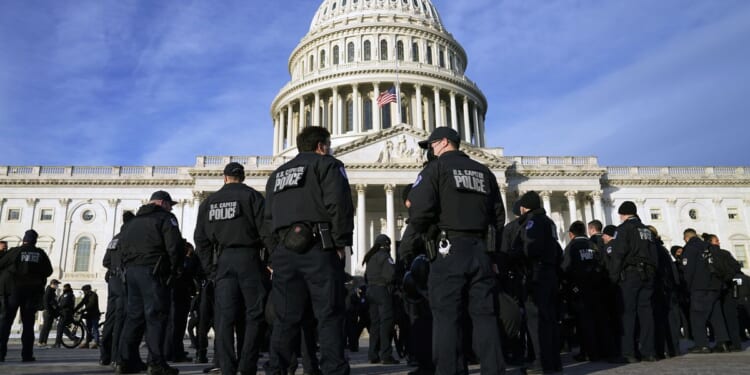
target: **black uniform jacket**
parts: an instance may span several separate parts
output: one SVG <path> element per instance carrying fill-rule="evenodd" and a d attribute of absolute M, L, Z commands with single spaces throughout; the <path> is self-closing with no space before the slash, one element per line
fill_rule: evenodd
<path fill-rule="evenodd" d="M 618 226 L 611 244 L 612 248 L 612 252 L 610 255 L 609 269 L 610 279 L 615 282 L 619 280 L 622 271 L 631 266 L 643 263 L 650 265 L 655 273 L 658 262 L 657 246 L 653 234 L 641 221 L 638 217 L 634 216 L 629 218 Z"/>
<path fill-rule="evenodd" d="M 302 152 L 273 172 L 267 182 L 266 193 L 265 219 L 270 231 L 275 234 L 280 230 L 298 222 L 315 223 L 329 223 L 334 246 L 338 248 L 351 246 L 354 226 L 353 219 L 353 206 L 350 186 L 343 163 L 329 155 L 320 155 L 313 152 Z"/>
<path fill-rule="evenodd" d="M 383 249 L 381 248 L 371 257 L 366 264 L 365 278 L 368 285 L 388 286 L 394 282 L 395 268 L 395 262 L 391 257 L 388 249 Z"/>
<path fill-rule="evenodd" d="M 120 236 L 118 245 L 122 250 L 123 261 L 127 266 L 136 265 L 152 266 L 157 264 L 160 257 L 164 256 L 168 260 L 172 273 L 179 273 L 183 264 L 184 246 L 176 217 L 158 205 L 148 204 L 141 207 L 134 218 L 123 227 Z"/>
<path fill-rule="evenodd" d="M 585 237 L 575 237 L 568 245 L 565 249 L 561 266 L 565 280 L 573 286 L 592 289 L 600 286 L 598 283 L 600 275 L 601 257 L 599 250 L 595 243 Z"/>
<path fill-rule="evenodd" d="M 485 166 L 471 159 L 461 151 L 450 151 L 443 154 L 437 159 L 427 164 L 416 179 L 408 198 L 412 204 L 409 209 L 410 223 L 418 233 L 426 233 L 431 224 L 436 224 L 440 230 L 462 232 L 485 233 L 489 225 L 493 225 L 496 229 L 495 251 L 499 250 L 505 219 L 505 210 L 500 194 L 495 175 Z"/>
<path fill-rule="evenodd" d="M 259 249 L 265 246 L 264 240 L 268 240 L 268 233 L 264 221 L 264 213 L 265 201 L 262 195 L 254 189 L 242 183 L 229 183 L 203 201 L 199 208 L 197 224 L 194 234 L 194 238 L 199 252 L 212 251 L 215 247 L 219 249 L 232 248 L 252 248 Z"/>
<path fill-rule="evenodd" d="M 44 250 L 31 245 L 24 244 L 24 245 L 7 250 L 7 254 L 0 259 L 0 273 L 10 273 L 5 281 L 7 290 L 28 290 L 28 287 L 35 292 L 43 293 L 47 278 L 52 274 L 53 270 L 49 259 Z"/>
<path fill-rule="evenodd" d="M 722 282 L 719 277 L 711 273 L 709 267 L 707 259 L 704 256 L 704 251 L 708 248 L 708 244 L 697 237 L 693 237 L 686 243 L 684 247 L 682 260 L 683 264 L 684 275 L 688 290 L 692 291 L 697 290 L 712 290 L 717 291 L 721 290 Z"/>

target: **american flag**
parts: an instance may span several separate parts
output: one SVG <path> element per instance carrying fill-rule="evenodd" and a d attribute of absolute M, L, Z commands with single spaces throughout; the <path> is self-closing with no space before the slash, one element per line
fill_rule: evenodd
<path fill-rule="evenodd" d="M 379 107 L 382 107 L 387 104 L 396 102 L 397 100 L 395 89 L 395 87 L 392 87 L 388 90 L 383 92 L 378 96 L 377 101 Z"/>

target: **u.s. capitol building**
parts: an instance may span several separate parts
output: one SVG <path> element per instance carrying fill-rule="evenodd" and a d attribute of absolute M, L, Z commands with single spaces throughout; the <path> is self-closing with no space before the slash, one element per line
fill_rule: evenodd
<path fill-rule="evenodd" d="M 425 158 L 416 145 L 437 126 L 449 126 L 457 130 L 463 139 L 461 147 L 471 157 L 489 166 L 494 171 L 507 207 L 524 191 L 540 191 L 545 208 L 558 225 L 561 239 L 571 221 L 599 219 L 606 224 L 618 222 L 616 208 L 622 201 L 633 200 L 643 221 L 658 228 L 667 246 L 682 243 L 682 230 L 688 227 L 717 234 L 725 248 L 746 266 L 750 248 L 750 166 L 648 167 L 599 165 L 596 156 L 504 156 L 503 149 L 485 145 L 487 101 L 478 85 L 465 75 L 468 60 L 465 51 L 442 24 L 438 13 L 429 0 L 325 0 L 314 15 L 309 32 L 292 52 L 288 64 L 291 78 L 271 104 L 269 126 L 274 126 L 273 156 L 197 156 L 193 166 L 0 166 L 0 238 L 15 246 L 26 229 L 35 228 L 40 234 L 39 245 L 49 253 L 55 270 L 53 276 L 75 286 L 90 284 L 105 294 L 102 261 L 107 243 L 121 226 L 121 214 L 127 210 L 137 210 L 155 190 L 166 189 L 179 204 L 173 209 L 185 237 L 191 241 L 199 204 L 207 195 L 221 187 L 223 165 L 233 160 L 246 166 L 248 185 L 262 191 L 270 172 L 296 154 L 295 135 L 305 126 L 323 126 L 330 130 L 336 156 L 346 164 L 356 209 L 354 253 L 347 263 L 351 272 L 362 273 L 362 256 L 378 233 L 385 233 L 398 241 L 408 212 L 402 203 L 401 189 L 414 181 Z M 392 89 L 400 96 L 397 102 L 378 107 L 378 93 Z"/>

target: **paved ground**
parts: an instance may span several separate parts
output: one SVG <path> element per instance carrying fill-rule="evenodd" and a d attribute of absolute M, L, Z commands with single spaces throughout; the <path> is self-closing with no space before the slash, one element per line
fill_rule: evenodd
<path fill-rule="evenodd" d="M 612 365 L 604 363 L 574 363 L 568 354 L 563 356 L 565 374 L 656 374 L 660 375 L 677 374 L 750 374 L 750 343 L 745 343 L 745 351 L 736 353 L 700 355 L 687 355 L 654 363 L 643 363 L 627 365 Z M 0 363 L 0 374 L 61 374 L 78 375 L 113 374 L 111 367 L 98 366 L 98 350 L 76 349 L 35 349 L 36 363 L 20 363 L 20 344 L 14 340 L 9 344 L 9 351 L 5 363 Z M 405 374 L 411 369 L 404 365 L 394 366 L 370 365 L 367 361 L 365 340 L 359 353 L 348 353 L 352 367 L 352 374 Z M 177 364 L 181 374 L 201 374 L 205 365 L 185 364 Z M 518 367 L 510 367 L 508 374 L 520 374 Z M 478 366 L 473 366 L 471 374 L 479 374 Z M 682 346 L 687 347 L 690 342 L 684 341 Z"/>

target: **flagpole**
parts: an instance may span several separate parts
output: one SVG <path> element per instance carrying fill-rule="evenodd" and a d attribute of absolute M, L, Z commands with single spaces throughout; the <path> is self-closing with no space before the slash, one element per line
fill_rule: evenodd
<path fill-rule="evenodd" d="M 396 55 L 395 53 L 396 61 L 396 89 L 397 107 L 399 124 L 404 122 L 402 116 L 401 110 L 402 110 L 401 106 L 400 89 L 400 83 L 399 74 L 400 66 L 399 62 L 400 60 L 398 54 L 398 45 L 396 42 Z"/>

